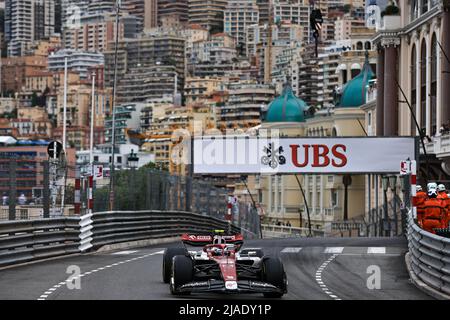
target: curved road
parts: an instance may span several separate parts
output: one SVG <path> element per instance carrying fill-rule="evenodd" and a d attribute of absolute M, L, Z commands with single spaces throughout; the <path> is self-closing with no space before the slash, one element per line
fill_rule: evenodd
<path fill-rule="evenodd" d="M 407 250 L 406 241 L 402 238 L 303 238 L 301 239 L 279 239 L 246 241 L 245 247 L 262 247 L 266 254 L 279 256 L 283 261 L 289 282 L 288 293 L 283 299 L 345 300 L 366 299 L 431 299 L 410 283 L 403 256 Z M 34 299 L 45 300 L 62 299 L 66 300 L 83 299 L 187 299 L 171 296 L 167 285 L 161 281 L 162 250 L 168 246 L 175 246 L 180 244 L 170 244 L 68 257 L 0 270 L 0 299 Z M 72 275 L 66 272 L 69 266 L 79 267 L 81 273 L 80 282 L 81 289 L 69 289 L 66 280 Z M 188 299 L 214 299 L 263 298 L 259 295 L 202 295 L 190 295 Z M 380 273 L 379 288 L 369 289 L 367 285 L 368 278 L 372 276 L 374 270 Z M 378 283 L 369 279 L 369 285 Z"/>

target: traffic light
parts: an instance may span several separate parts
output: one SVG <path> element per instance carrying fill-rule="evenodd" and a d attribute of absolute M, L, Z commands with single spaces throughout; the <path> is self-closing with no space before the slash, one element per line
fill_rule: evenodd
<path fill-rule="evenodd" d="M 316 58 L 318 55 L 318 51 L 317 49 L 318 45 L 319 31 L 321 31 L 322 27 L 323 20 L 322 15 L 320 9 L 312 9 L 310 17 L 310 25 L 312 32 L 312 34 L 315 40 L 315 48 Z"/>
<path fill-rule="evenodd" d="M 313 31 L 313 35 L 316 34 L 318 38 L 318 33 L 322 28 L 323 18 L 320 9 L 313 9 L 310 16 L 310 24 Z"/>

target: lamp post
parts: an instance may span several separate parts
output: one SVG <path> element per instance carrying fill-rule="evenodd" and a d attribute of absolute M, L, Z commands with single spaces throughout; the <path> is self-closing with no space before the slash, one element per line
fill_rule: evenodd
<path fill-rule="evenodd" d="M 114 208 L 114 196 L 115 198 L 114 189 L 114 182 L 115 160 L 115 130 L 116 122 L 115 124 L 116 116 L 116 111 L 115 113 L 116 105 L 117 83 L 117 76 L 118 54 L 119 30 L 119 17 L 121 4 L 121 0 L 116 0 L 116 17 L 115 21 L 116 25 L 115 36 L 114 64 L 113 88 L 112 107 L 112 122 L 111 155 L 110 175 L 109 194 L 109 205 L 111 212 Z"/>
<path fill-rule="evenodd" d="M 139 159 L 138 157 L 136 153 L 135 154 L 133 149 L 132 148 L 130 155 L 129 155 L 127 160 L 128 162 L 128 166 L 133 172 L 138 166 Z"/>
<path fill-rule="evenodd" d="M 344 221 L 347 221 L 348 219 L 348 186 L 351 185 L 352 181 L 351 175 L 347 174 L 343 176 L 344 192 L 344 218 L 343 216 Z"/>
<path fill-rule="evenodd" d="M 135 206 L 136 202 L 134 189 L 134 177 L 135 173 L 134 172 L 138 166 L 139 160 L 139 159 L 136 153 L 135 154 L 133 148 L 127 159 L 128 166 L 130 169 L 130 187 L 129 189 L 131 193 L 131 196 L 133 205 L 132 209 L 135 210 Z"/>
<path fill-rule="evenodd" d="M 382 176 L 382 186 L 384 198 L 384 219 L 383 224 L 384 234 L 385 236 L 389 236 L 390 231 L 389 224 L 388 209 L 387 196 L 387 192 L 389 181 L 388 177 L 386 176 Z"/>
<path fill-rule="evenodd" d="M 252 207 L 256 214 L 256 222 L 259 226 L 259 231 L 261 239 L 263 238 L 263 237 L 260 218 L 258 214 L 256 204 L 254 199 L 250 191 L 246 182 L 247 178 L 247 176 L 245 175 L 241 175 L 240 179 L 244 184 L 247 190 L 252 202 Z"/>

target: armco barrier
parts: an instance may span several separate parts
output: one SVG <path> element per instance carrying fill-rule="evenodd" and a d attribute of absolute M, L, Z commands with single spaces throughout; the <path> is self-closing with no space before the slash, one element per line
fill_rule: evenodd
<path fill-rule="evenodd" d="M 167 211 L 152 211 L 122 212 L 107 212 L 90 214 L 78 217 L 66 217 L 37 220 L 15 221 L 0 222 L 0 267 L 42 259 L 76 253 L 81 253 L 93 248 L 97 249 L 104 245 L 141 240 L 176 237 L 184 233 L 195 233 L 210 232 L 215 229 L 222 229 L 226 230 L 230 227 L 233 232 L 240 232 L 239 228 L 230 225 L 225 221 L 210 217 L 187 212 Z"/>
<path fill-rule="evenodd" d="M 80 217 L 66 217 L 50 219 L 0 222 L 0 267 L 7 265 L 26 262 L 63 255 L 80 252 L 79 248 L 80 244 L 79 238 L 80 234 Z"/>
<path fill-rule="evenodd" d="M 409 270 L 419 279 L 424 283 L 436 291 L 446 296 L 450 295 L 450 239 L 435 235 L 420 228 L 414 221 L 411 214 L 408 215 L 408 230 L 407 234 L 410 260 Z"/>

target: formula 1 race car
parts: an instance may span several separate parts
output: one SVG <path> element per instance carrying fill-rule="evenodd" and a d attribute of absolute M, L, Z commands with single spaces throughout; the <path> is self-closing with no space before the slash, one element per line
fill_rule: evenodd
<path fill-rule="evenodd" d="M 258 248 L 251 248 L 241 249 L 243 242 L 243 238 L 241 234 L 229 235 L 222 235 L 223 231 L 210 235 L 182 235 L 183 247 L 173 248 L 167 248 L 164 253 L 162 269 L 163 281 L 170 284 L 170 290 L 173 295 L 179 295 L 204 292 L 225 293 L 263 293 L 264 297 L 271 298 L 281 298 L 287 291 L 287 280 L 283 265 L 279 258 L 264 255 L 262 250 Z M 198 246 L 204 246 L 202 251 L 189 251 L 185 245 Z"/>

